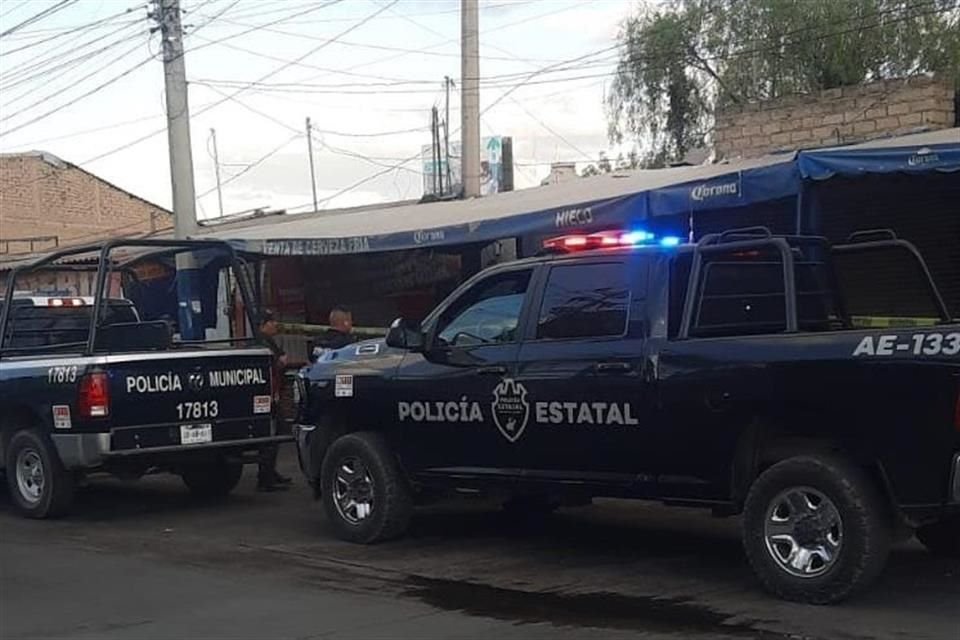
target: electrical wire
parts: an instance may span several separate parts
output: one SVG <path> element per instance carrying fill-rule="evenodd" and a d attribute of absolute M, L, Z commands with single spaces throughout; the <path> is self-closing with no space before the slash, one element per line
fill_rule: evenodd
<path fill-rule="evenodd" d="M 83 53 L 78 53 L 93 45 L 101 45 L 103 40 L 141 24 L 143 20 L 135 20 L 123 24 L 108 33 L 96 35 L 93 39 L 77 45 L 70 46 L 68 51 L 53 54 L 43 58 L 35 59 L 31 64 L 19 66 L 13 71 L 0 76 L 4 91 L 8 89 L 44 76 L 66 66 L 74 66 L 93 57 L 117 44 L 121 44 L 137 34 L 130 33 L 95 50 Z M 82 33 L 77 37 L 61 44 L 65 50 L 70 44 L 86 35 Z M 48 66 L 61 60 L 67 60 L 53 66 Z"/>
<path fill-rule="evenodd" d="M 185 53 L 191 53 L 196 51 L 221 42 L 246 35 L 253 32 L 265 30 L 272 26 L 343 2 L 345 0 L 330 0 L 321 4 L 314 4 L 309 8 L 305 10 L 285 16 L 272 22 L 261 25 L 248 26 L 246 30 L 216 39 L 194 47 L 185 48 Z M 224 22 L 228 23 L 233 21 L 225 19 L 220 19 Z"/>
<path fill-rule="evenodd" d="M 105 65 L 97 68 L 74 81 L 71 85 L 75 86 L 92 77 L 99 74 L 115 63 L 126 58 L 126 56 L 141 48 L 144 44 L 141 42 L 136 42 L 133 47 L 123 52 L 116 58 Z M 43 96 L 37 99 L 31 103 L 10 114 L 0 117 L 0 122 L 4 122 L 13 119 L 37 106 L 52 100 L 64 92 L 58 89 L 51 93 Z M 153 59 L 153 55 L 130 70 L 134 70 L 149 61 Z M 17 100 L 21 99 L 32 92 L 30 91 L 19 96 Z M 114 81 L 110 81 L 99 88 L 104 88 Z M 122 74 L 114 80 L 118 80 L 127 74 Z"/>
<path fill-rule="evenodd" d="M 588 161 L 593 161 L 592 157 L 574 144 L 535 115 L 514 98 L 510 95 L 509 99 L 532 119 L 551 134 L 557 138 Z"/>
<path fill-rule="evenodd" d="M 81 31 L 85 31 L 91 28 L 106 24 L 120 17 L 125 16 L 134 11 L 146 8 L 146 5 L 141 4 L 98 20 L 71 28 L 51 36 L 22 45 L 14 49 L 5 51 L 3 55 L 8 56 L 33 47 L 38 45 L 47 43 L 66 35 L 72 34 Z"/>
<path fill-rule="evenodd" d="M 319 66 L 304 62 L 298 62 L 295 66 L 309 69 L 322 71 L 326 74 L 335 74 L 386 81 L 392 81 L 396 79 L 385 76 L 357 73 L 351 71 Z M 277 62 L 288 63 L 292 62 L 288 59 L 279 57 L 243 47 L 227 41 L 216 41 L 199 36 L 194 36 L 202 40 L 212 44 L 216 44 L 257 57 Z M 414 80 L 412 79 L 408 82 L 427 83 L 432 83 L 436 80 Z"/>
<path fill-rule="evenodd" d="M 300 132 L 288 139 L 259 158 L 246 165 L 244 169 L 221 182 L 219 186 L 221 188 L 231 183 L 258 166 L 290 144 L 295 140 L 304 136 Z M 216 186 L 200 194 L 197 198 L 198 200 L 216 191 L 218 187 Z"/>
<path fill-rule="evenodd" d="M 87 97 L 88 97 L 102 90 L 125 77 L 152 61 L 154 57 L 150 56 L 119 74 L 100 84 L 78 96 L 17 126 L 0 133 L 0 137 L 8 135 L 45 119 L 50 116 L 55 114 Z M 13 115 L 18 115 L 22 110 Z M 14 116 L 7 116 L 8 119 Z"/>
<path fill-rule="evenodd" d="M 9 29 L 0 33 L 0 39 L 14 33 L 24 27 L 33 24 L 62 10 L 77 2 L 79 0 L 61 0 L 60 2 L 45 9 Z"/>
<path fill-rule="evenodd" d="M 88 164 L 123 151 L 137 145 L 146 140 L 166 132 L 166 127 L 148 133 L 129 142 L 101 153 L 87 160 L 82 164 Z M 281 66 L 266 74 L 257 80 L 261 82 L 281 72 L 295 63 L 303 60 L 324 47 L 326 43 L 309 51 L 299 58 Z M 209 104 L 195 112 L 196 117 L 234 98 L 248 88 L 242 88 L 232 94 Z M 364 25 L 376 17 L 386 9 L 384 8 L 372 13 L 356 24 L 341 33 L 345 34 Z M 343 0 L 333 0 L 313 9 L 322 8 L 336 4 Z M 394 4 L 399 0 L 393 0 Z"/>
<path fill-rule="evenodd" d="M 0 14 L 0 18 L 3 18 L 12 13 L 18 10 L 22 7 L 26 5 L 30 0 L 22 0 L 22 1 L 12 6 L 1 13 Z"/>

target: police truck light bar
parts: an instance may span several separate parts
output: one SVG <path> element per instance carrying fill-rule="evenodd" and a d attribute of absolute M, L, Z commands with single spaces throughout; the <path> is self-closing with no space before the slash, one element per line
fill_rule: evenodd
<path fill-rule="evenodd" d="M 655 234 L 644 230 L 635 230 L 633 231 L 604 231 L 587 234 L 572 234 L 550 238 L 544 241 L 543 246 L 546 249 L 573 251 L 615 247 L 624 247 L 653 244 L 658 242 L 663 247 L 676 247 L 683 243 L 680 237 L 674 236 L 664 236 L 657 240 Z"/>
<path fill-rule="evenodd" d="M 85 304 L 83 298 L 49 298 L 47 303 L 49 307 L 71 307 L 84 306 Z"/>

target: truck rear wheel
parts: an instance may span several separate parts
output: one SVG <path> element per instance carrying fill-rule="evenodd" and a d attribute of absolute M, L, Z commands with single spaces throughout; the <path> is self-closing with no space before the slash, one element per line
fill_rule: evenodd
<path fill-rule="evenodd" d="M 223 499 L 234 490 L 241 479 L 243 468 L 242 464 L 228 462 L 224 460 L 219 460 L 203 464 L 190 465 L 181 470 L 181 478 L 193 495 L 202 499 Z"/>
<path fill-rule="evenodd" d="M 406 530 L 413 510 L 413 502 L 410 488 L 394 456 L 381 436 L 368 432 L 346 434 L 334 441 L 326 453 L 321 470 L 321 490 L 324 509 L 338 538 L 356 543 L 369 544 L 397 537 Z"/>
<path fill-rule="evenodd" d="M 73 500 L 74 490 L 73 475 L 63 467 L 56 450 L 45 437 L 32 430 L 21 430 L 14 434 L 7 449 L 6 467 L 8 483 L 17 511 L 30 518 L 50 518 L 60 516 L 68 510 Z"/>
<path fill-rule="evenodd" d="M 960 557 L 960 517 L 954 517 L 942 521 L 921 527 L 916 531 L 916 535 L 920 542 L 933 554 L 946 557 Z"/>
<path fill-rule="evenodd" d="M 873 582 L 884 567 L 891 543 L 892 529 L 886 506 L 878 490 L 863 470 L 838 457 L 827 455 L 810 455 L 791 458 L 778 463 L 763 472 L 750 489 L 744 510 L 743 544 L 750 563 L 766 589 L 785 599 L 814 604 L 828 604 L 843 600 Z"/>

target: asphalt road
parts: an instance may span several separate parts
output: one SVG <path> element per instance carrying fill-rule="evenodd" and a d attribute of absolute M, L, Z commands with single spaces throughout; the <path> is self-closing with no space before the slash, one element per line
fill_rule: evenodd
<path fill-rule="evenodd" d="M 841 606 L 817 607 L 775 601 L 759 589 L 739 548 L 736 520 L 716 520 L 701 512 L 614 501 L 563 511 L 539 523 L 518 524 L 482 501 L 460 501 L 419 512 L 406 538 L 370 548 L 335 541 L 298 473 L 296 487 L 283 494 L 254 493 L 252 468 L 240 488 L 227 502 L 215 505 L 194 503 L 176 478 L 157 476 L 131 484 L 99 479 L 80 492 L 74 515 L 59 521 L 25 521 L 13 513 L 5 490 L 0 492 L 0 638 L 418 638 L 617 638 L 914 639 L 960 640 L 960 561 L 935 560 L 914 541 L 897 546 L 882 581 L 871 591 Z M 290 450 L 281 457 L 286 472 L 295 474 Z"/>

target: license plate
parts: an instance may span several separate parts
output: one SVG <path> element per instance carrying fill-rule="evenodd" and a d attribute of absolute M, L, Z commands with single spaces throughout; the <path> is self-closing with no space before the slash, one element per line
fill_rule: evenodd
<path fill-rule="evenodd" d="M 253 397 L 253 414 L 269 414 L 271 411 L 271 396 L 267 395 L 259 395 Z"/>
<path fill-rule="evenodd" d="M 187 445 L 196 444 L 207 443 L 212 441 L 212 425 L 208 424 L 203 424 L 199 425 L 180 425 L 180 434 L 181 444 Z"/>

